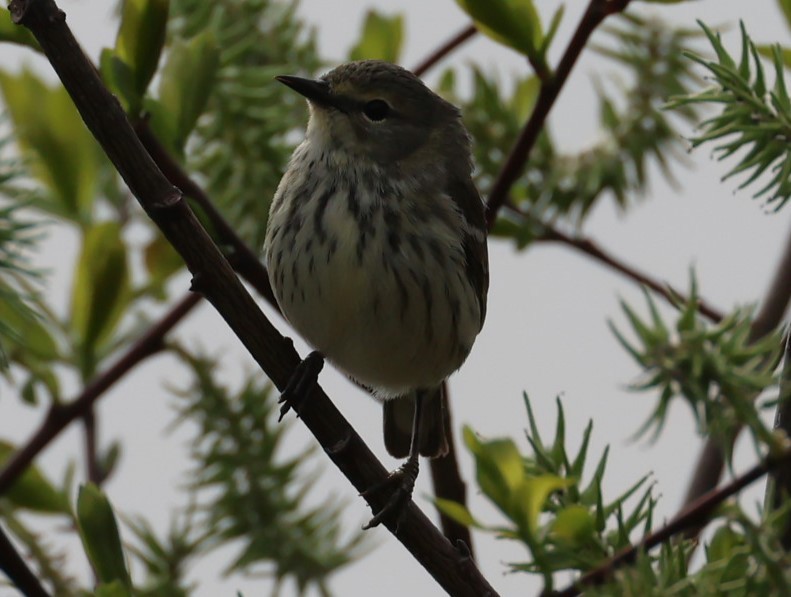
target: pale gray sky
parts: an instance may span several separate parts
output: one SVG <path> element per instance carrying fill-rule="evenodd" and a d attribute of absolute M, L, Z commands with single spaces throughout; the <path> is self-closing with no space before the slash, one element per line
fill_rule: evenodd
<path fill-rule="evenodd" d="M 642 305 L 641 293 L 633 284 L 583 256 L 561 247 L 542 245 L 520 254 L 507 244 L 495 240 L 490 248 L 491 278 L 488 321 L 468 361 L 451 382 L 456 428 L 468 423 L 484 436 L 514 436 L 525 450 L 522 391 L 530 393 L 536 416 L 549 436 L 555 427 L 555 395 L 563 395 L 571 447 L 591 417 L 595 422 L 590 458 L 596 458 L 606 444 L 612 445 L 604 491 L 613 498 L 643 474 L 652 470 L 660 498 L 657 520 L 673 514 L 680 502 L 700 446 L 685 405 L 674 407 L 664 433 L 656 445 L 634 444 L 627 440 L 650 412 L 654 397 L 624 391 L 638 371 L 607 330 L 607 317 L 623 324 L 617 297 Z M 677 171 L 681 188 L 672 188 L 654 174 L 651 198 L 622 215 L 604 199 L 584 226 L 584 232 L 630 263 L 685 290 L 690 264 L 696 268 L 702 296 L 724 310 L 754 301 L 764 293 L 789 229 L 787 210 L 772 216 L 733 182 L 718 183 L 726 168 L 712 160 L 707 148 L 692 154 L 693 169 Z M 164 529 L 170 513 L 183 505 L 176 488 L 184 482 L 186 429 L 163 435 L 174 416 L 163 383 L 184 383 L 169 357 L 147 361 L 100 402 L 102 441 L 121 437 L 125 450 L 121 467 L 106 488 L 115 506 L 124 513 L 141 513 Z M 405 66 L 411 66 L 467 22 L 452 0 L 384 0 L 367 2 L 302 0 L 300 13 L 318 28 L 321 54 L 342 61 L 357 35 L 365 8 L 406 12 Z M 433 580 L 383 528 L 371 533 L 372 553 L 337 576 L 331 585 L 337 595 L 441 595 Z M 633 9 L 693 28 L 698 17 L 710 25 L 731 24 L 725 41 L 734 52 L 738 48 L 737 19 L 742 18 L 757 41 L 788 43 L 789 33 L 773 0 L 758 0 L 747 5 L 739 0 L 701 0 L 669 6 L 633 2 Z M 566 149 L 583 147 L 597 139 L 591 73 L 601 65 L 601 58 L 585 54 L 549 120 L 554 134 Z M 321 384 L 388 467 L 398 465 L 383 451 L 380 407 L 327 368 Z M 180 338 L 226 354 L 230 382 L 253 364 L 210 307 L 201 307 L 179 330 Z M 481 569 L 502 595 L 531 594 L 540 587 L 536 579 L 522 575 L 504 575 L 504 562 L 525 560 L 528 556 L 518 546 L 477 534 L 474 539 Z M 70 24 L 92 57 L 115 37 L 107 23 L 108 3 L 95 0 L 62 0 Z M 267 594 L 267 580 L 219 579 L 227 553 L 215 556 L 209 565 L 191 574 L 202 583 L 198 597 L 233 595 L 238 588 L 248 597 Z M 480 36 L 452 57 L 455 64 L 474 60 L 507 76 L 525 71 L 521 58 Z M 358 528 L 371 514 L 336 468 L 318 458 L 324 469 L 315 500 L 330 492 L 350 502 L 344 516 L 350 530 Z M 44 259 L 54 272 L 51 295 L 68 300 L 68 272 L 75 250 L 75 239 L 60 234 L 49 241 Z M 0 435 L 22 442 L 39 420 L 36 414 L 8 398 L 0 400 Z M 74 428 L 45 451 L 40 463 L 58 479 L 68 459 L 80 458 L 80 436 Z M 556 60 L 587 2 L 570 1 L 551 56 Z M 470 508 L 481 520 L 497 524 L 497 514 L 472 488 Z M 297 421 L 288 440 L 295 450 L 314 441 Z M 422 474 L 416 492 L 417 503 L 434 516 L 424 496 L 430 486 L 428 474 Z M 737 470 L 753 462 L 749 446 L 737 456 Z M 536 0 L 536 5 L 546 18 L 558 3 Z M 27 55 L 2 49 L 4 66 Z M 464 449 L 460 452 L 467 480 L 472 478 L 471 461 Z M 286 325 L 274 314 L 274 322 L 286 332 Z"/>

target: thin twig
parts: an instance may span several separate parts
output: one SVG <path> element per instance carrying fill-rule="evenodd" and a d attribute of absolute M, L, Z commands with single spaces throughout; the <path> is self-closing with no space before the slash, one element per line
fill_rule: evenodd
<path fill-rule="evenodd" d="M 6 575 L 11 582 L 27 597 L 50 597 L 50 594 L 44 589 L 37 576 L 33 573 L 19 553 L 17 551 L 4 530 L 0 526 L 0 568 Z"/>
<path fill-rule="evenodd" d="M 637 544 L 624 549 L 598 567 L 588 572 L 567 589 L 549 593 L 554 597 L 573 597 L 582 593 L 582 588 L 600 584 L 609 580 L 617 569 L 635 560 L 638 554 L 647 552 L 656 546 L 683 532 L 692 527 L 702 527 L 709 521 L 715 509 L 727 499 L 734 495 L 775 468 L 791 461 L 791 449 L 787 449 L 776 457 L 766 457 L 763 461 L 721 488 L 708 492 L 689 505 L 670 522 L 657 531 L 648 535 Z"/>
<path fill-rule="evenodd" d="M 448 395 L 447 380 L 445 389 L 447 400 L 445 411 L 445 415 L 448 419 L 445 425 L 449 450 L 445 456 L 429 460 L 431 475 L 436 497 L 452 501 L 465 506 L 467 502 L 466 484 L 462 478 L 460 472 L 455 439 L 451 423 L 452 417 L 451 401 Z M 442 531 L 452 544 L 457 545 L 461 542 L 466 546 L 470 553 L 470 557 L 474 557 L 474 553 L 470 528 L 445 515 L 442 511 L 438 509 Z"/>
<path fill-rule="evenodd" d="M 282 391 L 301 360 L 290 342 L 282 337 L 263 314 L 190 209 L 180 192 L 166 179 L 143 147 L 117 101 L 103 85 L 94 67 L 86 57 L 65 22 L 65 17 L 53 0 L 12 0 L 10 8 L 14 22 L 24 25 L 33 33 L 85 122 L 133 194 L 184 260 L 193 277 L 193 289 L 201 292 L 223 318 L 271 380 Z M 385 525 L 449 594 L 463 596 L 496 595 L 495 591 L 477 570 L 465 550 L 456 550 L 414 503 L 410 502 L 400 525 L 391 520 Z M 387 478 L 388 472 L 332 403 L 320 387 L 316 387 L 304 408 L 297 406 L 298 414 L 333 461 L 359 491 L 381 484 Z M 380 510 L 387 497 L 375 492 L 365 497 L 374 510 Z"/>
<path fill-rule="evenodd" d="M 23 447 L 12 456 L 0 472 L 0 495 L 6 492 L 46 446 L 69 424 L 75 419 L 85 414 L 102 394 L 119 379 L 140 362 L 162 349 L 164 336 L 200 302 L 201 296 L 190 293 L 170 309 L 166 315 L 150 328 L 109 368 L 90 382 L 74 400 L 51 406 L 44 420 Z"/>
<path fill-rule="evenodd" d="M 85 456 L 87 476 L 88 481 L 100 487 L 103 479 L 98 460 L 97 433 L 95 412 L 91 405 L 82 416 L 84 436 Z"/>
<path fill-rule="evenodd" d="M 417 76 L 423 76 L 426 72 L 468 40 L 472 38 L 478 31 L 472 23 L 463 29 L 431 53 L 411 70 Z"/>
<path fill-rule="evenodd" d="M 521 174 L 530 152 L 544 126 L 546 119 L 569 75 L 593 31 L 610 15 L 623 11 L 631 0 L 591 0 L 553 75 L 543 80 L 533 111 L 515 144 L 511 150 L 491 189 L 487 203 L 487 225 L 490 231 L 496 221 L 497 213 L 505 202 L 512 186 Z"/>
<path fill-rule="evenodd" d="M 589 238 L 568 235 L 557 228 L 548 223 L 538 221 L 543 233 L 536 237 L 535 241 L 558 242 L 575 249 L 604 265 L 622 274 L 637 283 L 645 286 L 664 298 L 672 304 L 687 302 L 688 298 L 681 292 L 669 284 L 658 280 L 628 264 L 604 249 L 597 243 Z M 723 313 L 703 300 L 699 298 L 697 304 L 698 311 L 712 322 L 717 323 L 723 319 Z M 535 218 L 532 215 L 514 206 L 507 204 L 507 208 L 522 217 L 527 218 Z"/>

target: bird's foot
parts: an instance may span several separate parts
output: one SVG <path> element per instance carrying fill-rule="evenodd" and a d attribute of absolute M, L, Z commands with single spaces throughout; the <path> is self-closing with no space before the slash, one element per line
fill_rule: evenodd
<path fill-rule="evenodd" d="M 387 500 L 383 506 L 363 528 L 365 530 L 375 527 L 383 522 L 391 520 L 395 522 L 396 530 L 404 515 L 411 499 L 419 468 L 417 456 L 410 458 L 400 467 L 389 474 L 386 479 L 362 492 L 362 497 L 368 497 L 375 494 L 388 494 Z"/>
<path fill-rule="evenodd" d="M 324 357 L 319 351 L 313 351 L 298 364 L 291 377 L 279 400 L 281 407 L 278 421 L 282 420 L 286 413 L 293 408 L 298 415 L 301 406 L 316 386 L 318 381 L 318 376 L 324 366 Z"/>

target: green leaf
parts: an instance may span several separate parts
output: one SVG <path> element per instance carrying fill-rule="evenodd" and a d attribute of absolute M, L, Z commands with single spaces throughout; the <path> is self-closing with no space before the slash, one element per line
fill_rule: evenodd
<path fill-rule="evenodd" d="M 132 593 L 128 587 L 124 585 L 121 581 L 116 580 L 108 584 L 101 584 L 93 594 L 96 597 L 131 597 Z"/>
<path fill-rule="evenodd" d="M 10 331 L 10 335 L 14 345 L 10 349 L 10 360 L 21 361 L 26 364 L 33 360 L 48 362 L 58 358 L 59 354 L 57 344 L 47 328 L 37 314 L 31 311 L 25 311 L 14 308 L 13 304 L 6 301 L 0 301 L 0 319 Z M 0 285 L 0 293 L 5 289 Z"/>
<path fill-rule="evenodd" d="M 532 60 L 544 61 L 544 57 L 540 49 L 543 44 L 543 33 L 539 15 L 533 4 L 532 0 L 456 0 L 459 5 L 472 19 L 480 31 L 494 40 L 515 50 L 527 56 Z"/>
<path fill-rule="evenodd" d="M 116 54 L 133 72 L 134 91 L 137 99 L 137 105 L 133 104 L 133 110 L 139 107 L 139 101 L 143 96 L 156 70 L 164 43 L 169 7 L 169 0 L 124 0 L 122 10 L 121 23 L 116 40 L 115 49 Z"/>
<path fill-rule="evenodd" d="M 131 297 L 126 247 L 121 236 L 121 226 L 116 222 L 104 222 L 91 227 L 84 236 L 72 290 L 71 319 L 72 329 L 83 350 L 83 375 L 90 375 L 93 371 L 94 361 L 97 351 L 112 335 Z"/>
<path fill-rule="evenodd" d="M 709 544 L 706 548 L 707 561 L 710 563 L 720 560 L 727 560 L 732 556 L 734 548 L 745 545 L 745 540 L 743 535 L 737 532 L 727 525 L 722 525 L 714 534 Z"/>
<path fill-rule="evenodd" d="M 41 50 L 39 45 L 35 38 L 26 27 L 15 24 L 11 18 L 9 10 L 0 10 L 0 42 L 6 42 L 13 43 L 29 47 L 40 52 Z"/>
<path fill-rule="evenodd" d="M 791 28 L 791 0 L 776 0 L 781 10 L 785 17 L 787 25 Z"/>
<path fill-rule="evenodd" d="M 145 266 L 150 278 L 150 290 L 159 300 L 164 300 L 166 296 L 164 285 L 170 277 L 184 267 L 183 260 L 167 240 L 159 234 L 146 245 L 143 252 Z"/>
<path fill-rule="evenodd" d="M 6 492 L 0 498 L 8 499 L 15 507 L 32 511 L 41 514 L 61 514 L 69 512 L 65 498 L 35 465 L 30 465 L 26 469 Z M 4 466 L 5 464 L 17 450 L 16 446 L 0 439 L 0 466 Z"/>
<path fill-rule="evenodd" d="M 513 95 L 510 101 L 511 107 L 516 118 L 520 122 L 525 122 L 532 112 L 541 86 L 541 83 L 538 77 L 532 76 L 517 81 L 515 86 Z"/>
<path fill-rule="evenodd" d="M 523 226 L 518 223 L 501 216 L 496 221 L 490 235 L 491 236 L 502 238 L 509 238 L 515 240 L 518 249 L 522 249 L 534 241 L 536 236 L 532 227 L 528 226 Z"/>
<path fill-rule="evenodd" d="M 738 582 L 747 576 L 751 564 L 747 554 L 749 548 L 745 535 L 736 531 L 728 525 L 722 525 L 715 533 L 706 549 L 706 555 L 708 563 L 718 563 L 721 570 L 720 582 Z"/>
<path fill-rule="evenodd" d="M 452 96 L 456 88 L 456 71 L 452 68 L 448 68 L 444 70 L 436 84 L 435 88 L 437 92 L 444 96 Z"/>
<path fill-rule="evenodd" d="M 399 14 L 389 17 L 374 10 L 369 10 L 366 15 L 361 34 L 359 39 L 349 53 L 349 58 L 353 60 L 376 59 L 397 63 L 401 54 L 403 38 L 403 16 Z"/>
<path fill-rule="evenodd" d="M 472 527 L 483 528 L 483 525 L 475 519 L 467 507 L 454 501 L 441 498 L 436 498 L 435 503 L 436 507 L 445 515 L 459 523 L 465 526 Z"/>
<path fill-rule="evenodd" d="M 497 439 L 484 442 L 479 440 L 472 429 L 465 426 L 463 433 L 466 445 L 476 459 L 476 472 L 478 483 L 484 493 L 508 515 L 511 497 L 516 489 L 521 486 L 525 476 L 524 464 L 514 442 L 509 439 Z"/>
<path fill-rule="evenodd" d="M 127 569 L 116 519 L 109 501 L 104 493 L 92 483 L 80 487 L 77 503 L 77 527 L 87 554 L 101 583 L 112 583 L 117 580 L 124 588 L 131 589 L 131 580 Z"/>
<path fill-rule="evenodd" d="M 171 122 L 165 125 L 170 128 L 172 148 L 181 153 L 187 138 L 205 108 L 212 89 L 220 62 L 220 53 L 215 39 L 211 32 L 205 31 L 186 41 L 177 40 L 170 49 L 167 61 L 163 68 L 158 91 L 159 99 L 158 103 Z M 160 124 L 156 120 L 156 112 L 152 121 L 156 131 L 160 132 Z"/>
<path fill-rule="evenodd" d="M 524 462 L 513 441 L 509 439 L 496 439 L 482 442 L 469 427 L 464 427 L 465 443 L 476 459 L 476 478 L 483 493 L 507 516 L 514 521 L 521 532 L 533 535 L 537 528 L 539 516 L 550 494 L 557 490 L 567 488 L 576 482 L 572 479 L 566 479 L 553 475 L 528 476 L 526 472 Z"/>
<path fill-rule="evenodd" d="M 90 220 L 91 208 L 96 195 L 100 166 L 107 163 L 94 139 L 86 128 L 63 86 L 49 87 L 28 69 L 16 75 L 0 73 L 0 89 L 9 112 L 20 147 L 29 156 L 34 158 L 32 165 L 33 172 L 52 192 L 52 201 L 34 203 L 35 206 L 84 225 Z"/>
<path fill-rule="evenodd" d="M 115 471 L 117 465 L 121 458 L 122 450 L 122 444 L 117 441 L 113 441 L 108 448 L 99 455 L 98 461 L 99 467 L 105 479 L 109 478 Z"/>
<path fill-rule="evenodd" d="M 36 390 L 36 384 L 34 378 L 29 378 L 22 386 L 20 392 L 20 396 L 23 401 L 24 402 L 30 405 L 34 405 L 38 404 L 38 396 Z"/>
<path fill-rule="evenodd" d="M 553 475 L 542 475 L 523 479 L 519 486 L 514 490 L 510 512 L 511 518 L 516 522 L 520 529 L 535 535 L 538 528 L 539 517 L 550 495 L 554 492 L 567 488 L 576 482 L 572 479 L 566 479 Z"/>
<path fill-rule="evenodd" d="M 560 4 L 553 15 L 543 41 L 541 49 L 541 53 L 545 55 L 552 42 L 562 20 L 565 10 L 565 4 Z"/>
<path fill-rule="evenodd" d="M 581 505 L 572 505 L 560 510 L 551 525 L 551 531 L 554 536 L 563 543 L 573 547 L 579 546 L 587 542 L 594 535 L 596 524 L 595 520 L 588 509 Z"/>
<path fill-rule="evenodd" d="M 99 65 L 102 78 L 108 88 L 122 100 L 124 110 L 131 114 L 139 110 L 143 98 L 136 90 L 135 74 L 130 66 L 120 58 L 112 49 L 104 48 L 100 55 Z"/>

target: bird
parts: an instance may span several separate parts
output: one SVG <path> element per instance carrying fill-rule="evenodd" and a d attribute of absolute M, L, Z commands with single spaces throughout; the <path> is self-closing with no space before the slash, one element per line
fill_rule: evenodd
<path fill-rule="evenodd" d="M 385 446 L 391 455 L 407 460 L 373 491 L 387 490 L 390 497 L 364 528 L 372 528 L 392 516 L 398 523 L 410 499 L 419 470 L 419 456 L 440 457 L 448 452 L 444 381 L 463 364 L 482 328 L 486 314 L 489 277 L 485 206 L 473 181 L 471 141 L 458 108 L 429 89 L 417 76 L 401 66 L 375 59 L 343 63 L 316 80 L 284 74 L 275 78 L 308 100 L 309 117 L 304 139 L 295 149 L 272 200 L 262 253 L 277 304 L 287 321 L 314 348 L 296 372 L 283 395 L 289 400 L 315 382 L 325 359 L 383 402 Z"/>

